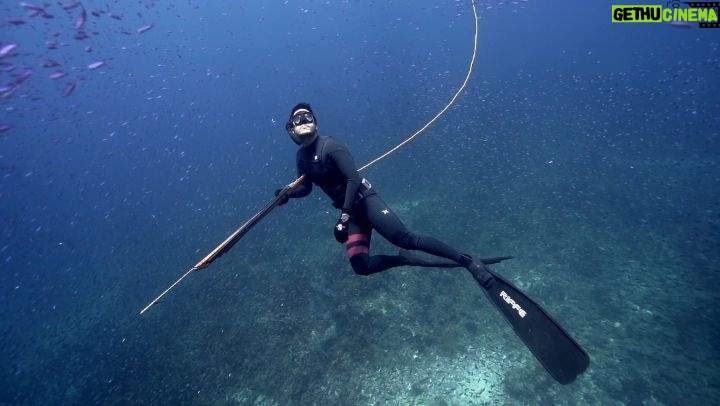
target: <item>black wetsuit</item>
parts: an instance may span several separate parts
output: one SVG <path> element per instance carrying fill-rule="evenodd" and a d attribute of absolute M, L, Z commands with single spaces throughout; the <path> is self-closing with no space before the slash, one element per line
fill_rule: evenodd
<path fill-rule="evenodd" d="M 332 138 L 318 136 L 312 144 L 300 148 L 296 155 L 298 175 L 306 175 L 306 181 L 288 197 L 296 198 L 307 196 L 312 190 L 313 183 L 318 186 L 332 199 L 333 206 L 351 215 L 348 224 L 349 236 L 346 245 L 352 267 L 357 274 L 368 275 L 398 266 L 409 265 L 408 259 L 400 255 L 370 255 L 370 245 L 371 233 L 374 229 L 393 244 L 404 249 L 419 250 L 458 262 L 465 261 L 461 258 L 462 254 L 444 243 L 432 237 L 418 235 L 409 231 L 401 221 L 385 203 L 370 184 L 360 176 L 351 154 L 345 145 Z"/>

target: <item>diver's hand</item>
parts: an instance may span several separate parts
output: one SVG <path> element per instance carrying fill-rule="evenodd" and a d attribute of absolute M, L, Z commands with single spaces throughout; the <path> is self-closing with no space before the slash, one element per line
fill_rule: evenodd
<path fill-rule="evenodd" d="M 287 195 L 285 195 L 280 201 L 277 206 L 281 206 L 285 204 L 289 201 L 289 196 Z M 275 196 L 279 196 L 283 189 L 281 188 L 274 191 Z"/>
<path fill-rule="evenodd" d="M 351 216 L 347 213 L 343 212 L 342 213 L 336 224 L 334 228 L 334 235 L 336 240 L 340 243 L 345 243 L 348 239 L 348 222 Z"/>

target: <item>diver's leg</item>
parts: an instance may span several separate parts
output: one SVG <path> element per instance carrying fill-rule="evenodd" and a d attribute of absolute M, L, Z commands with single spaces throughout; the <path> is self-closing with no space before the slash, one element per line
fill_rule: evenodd
<path fill-rule="evenodd" d="M 409 250 L 420 250 L 433 255 L 449 259 L 456 262 L 460 262 L 461 253 L 436 238 L 428 236 L 420 236 L 414 233 L 410 232 L 402 222 L 377 194 L 366 197 L 364 200 L 368 220 L 372 227 L 385 238 L 393 244 L 401 248 Z"/>
<path fill-rule="evenodd" d="M 407 261 L 406 265 L 413 266 L 427 267 L 450 268 L 461 267 L 462 265 L 452 260 L 441 257 L 424 257 L 419 255 L 413 251 L 402 248 L 399 251 L 398 255 L 405 258 Z"/>
<path fill-rule="evenodd" d="M 352 218 L 348 226 L 349 236 L 346 245 L 350 263 L 355 273 L 362 275 L 369 275 L 383 271 L 398 266 L 407 265 L 407 259 L 400 256 L 378 255 L 370 256 L 370 244 L 372 228 L 367 221 L 366 222 L 361 214 L 358 218 Z"/>
<path fill-rule="evenodd" d="M 483 286 L 488 287 L 492 282 L 492 277 L 487 268 L 480 260 L 475 260 L 469 255 L 463 254 L 436 238 L 428 236 L 420 236 L 409 231 L 401 221 L 376 193 L 363 200 L 368 221 L 376 231 L 392 243 L 404 249 L 419 250 L 454 261 L 469 270 L 473 275 Z"/>

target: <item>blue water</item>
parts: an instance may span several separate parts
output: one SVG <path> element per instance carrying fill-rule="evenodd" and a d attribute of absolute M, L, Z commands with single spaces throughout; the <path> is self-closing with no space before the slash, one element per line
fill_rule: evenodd
<path fill-rule="evenodd" d="M 570 386 L 555 384 L 463 270 L 400 268 L 368 277 L 356 276 L 330 231 L 338 215 L 319 191 L 274 211 L 227 254 L 201 272 L 194 272 L 142 317 L 139 311 L 274 196 L 273 191 L 295 179 L 295 147 L 282 128 L 292 105 L 303 100 L 313 104 L 321 132 L 346 142 L 361 165 L 387 150 L 423 125 L 447 103 L 464 78 L 472 51 L 473 17 L 470 2 L 332 1 L 240 2 L 82 1 L 88 18 L 80 30 L 73 27 L 82 10 L 47 2 L 45 18 L 14 2 L 0 3 L 3 19 L 25 22 L 0 26 L 0 44 L 18 44 L 1 60 L 0 85 L 17 84 L 0 103 L 0 404 L 429 404 L 596 404 L 659 405 L 720 403 L 719 300 L 720 238 L 720 30 L 610 22 L 610 2 L 531 1 L 481 3 L 478 58 L 470 83 L 455 105 L 417 140 L 365 173 L 408 226 L 478 256 L 515 255 L 495 268 L 543 305 L 591 355 L 591 367 Z M 375 235 L 373 253 L 394 253 L 396 249 Z M 33 73 L 20 84 L 18 77 L 29 68 Z M 99 69 L 86 69 L 95 61 L 106 62 Z M 41 67 L 50 58 L 60 66 Z M 48 79 L 57 70 L 68 76 Z"/>

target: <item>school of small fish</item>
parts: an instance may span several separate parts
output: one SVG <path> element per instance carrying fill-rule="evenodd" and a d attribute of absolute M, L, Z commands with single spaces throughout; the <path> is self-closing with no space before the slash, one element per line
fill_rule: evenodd
<path fill-rule="evenodd" d="M 122 15 L 112 12 L 110 3 L 103 8 L 87 8 L 83 1 L 70 1 L 56 3 L 46 2 L 39 4 L 22 1 L 14 5 L 3 5 L 3 20 L 0 24 L 3 28 L 0 35 L 0 102 L 7 102 L 13 97 L 32 97 L 24 87 L 29 80 L 37 81 L 35 71 L 52 68 L 53 72 L 42 76 L 53 82 L 66 82 L 60 85 L 60 96 L 67 97 L 74 93 L 81 81 L 91 80 L 91 76 L 81 74 L 85 72 L 100 70 L 108 66 L 108 58 L 100 57 L 88 58 L 84 61 L 78 60 L 77 55 L 88 55 L 93 53 L 94 47 L 86 42 L 98 34 L 97 24 L 119 24 L 123 22 Z M 15 30 L 24 30 L 27 25 L 35 31 L 40 28 L 47 38 L 44 44 L 23 43 L 12 39 Z M 75 48 L 83 52 L 73 52 L 74 58 L 52 56 L 58 49 Z M 145 23 L 135 30 L 137 34 L 143 34 L 154 28 L 154 23 Z M 39 45 L 47 54 L 37 55 L 37 62 L 33 65 L 28 63 L 37 51 Z M 14 126 L 7 123 L 0 123 L 0 134 L 10 131 Z M 131 34 L 129 30 L 121 27 L 118 31 L 124 34 Z M 115 23 L 104 19 L 109 16 Z M 20 32 L 16 37 L 24 37 Z"/>

